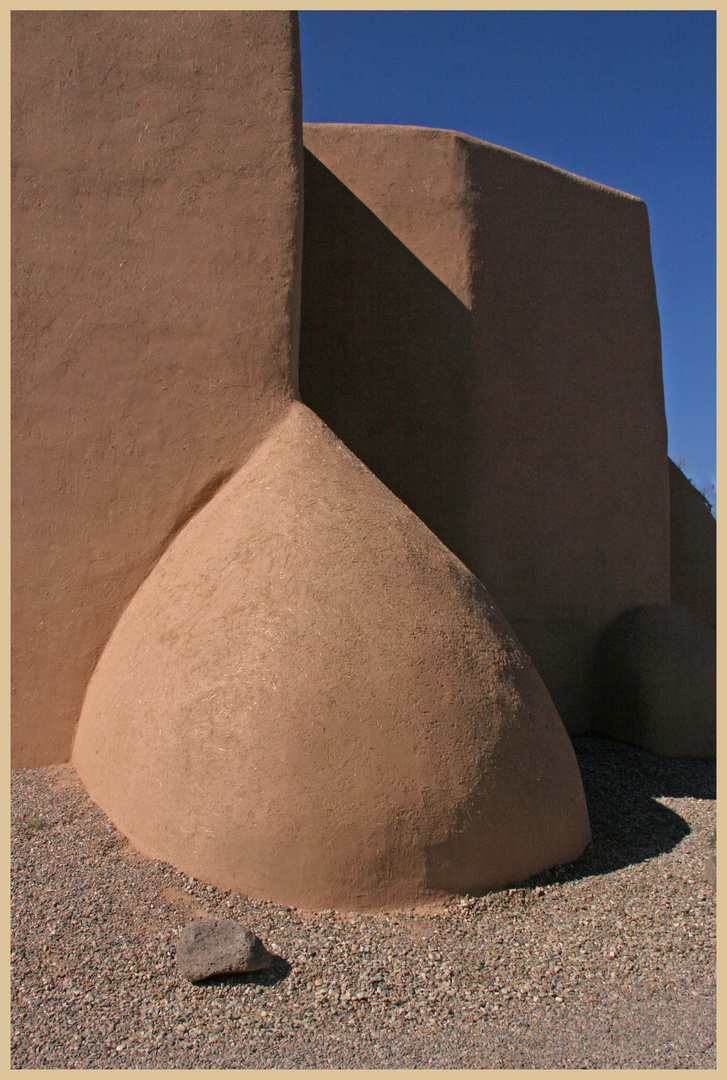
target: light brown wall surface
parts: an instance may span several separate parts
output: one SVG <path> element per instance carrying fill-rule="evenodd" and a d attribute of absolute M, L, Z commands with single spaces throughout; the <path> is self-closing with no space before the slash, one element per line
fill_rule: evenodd
<path fill-rule="evenodd" d="M 300 246 L 300 87 L 296 16 L 283 12 L 25 12 L 12 13 L 12 472 L 13 764 L 23 766 L 67 761 L 88 678 L 118 618 L 175 533 L 245 459 L 290 404 L 296 379 Z"/>
<path fill-rule="evenodd" d="M 469 309 L 473 301 L 473 274 L 474 206 L 468 184 L 468 160 L 472 140 L 436 129 L 357 124 L 308 124 L 304 124 L 304 141 L 309 150 L 320 158 L 364 205 L 375 211 L 377 218 Z"/>
<path fill-rule="evenodd" d="M 659 328 L 646 209 L 642 201 L 501 148 L 450 132 L 382 126 L 306 124 L 306 195 L 300 375 L 301 397 L 483 582 L 533 659 L 570 732 L 588 730 L 589 681 L 597 637 L 619 612 L 643 603 L 669 603 L 669 501 Z"/>
<path fill-rule="evenodd" d="M 673 461 L 669 460 L 671 541 L 671 588 L 672 602 L 689 608 L 702 618 L 708 626 L 716 630 L 716 521 L 711 512 L 707 501 Z"/>
<path fill-rule="evenodd" d="M 572 744 L 541 681 L 482 586 L 424 525 L 363 466 L 305 406 L 296 402 L 239 471 L 177 536 L 124 612 L 90 681 L 72 757 L 87 790 L 139 849 L 219 887 L 300 907 L 358 909 L 406 906 L 463 891 L 475 892 L 517 881 L 580 855 L 591 836 L 585 800 Z"/>

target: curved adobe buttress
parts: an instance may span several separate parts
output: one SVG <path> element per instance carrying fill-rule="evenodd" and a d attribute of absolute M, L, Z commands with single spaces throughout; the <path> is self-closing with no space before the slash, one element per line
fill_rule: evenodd
<path fill-rule="evenodd" d="M 476 577 L 304 406 L 296 402 L 238 472 L 178 535 L 125 610 L 89 683 L 72 758 L 89 793 L 139 849 L 219 887 L 296 906 L 363 910 L 418 903 L 461 891 L 476 892 L 514 882 L 579 855 L 591 838 L 584 795 L 571 743 L 538 674 Z"/>

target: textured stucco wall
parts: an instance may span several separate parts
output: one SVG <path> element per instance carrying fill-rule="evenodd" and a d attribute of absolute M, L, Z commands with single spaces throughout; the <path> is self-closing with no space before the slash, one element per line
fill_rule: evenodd
<path fill-rule="evenodd" d="M 669 601 L 669 500 L 659 328 L 646 208 L 642 201 L 528 158 L 453 132 L 383 126 L 307 124 L 305 235 L 299 383 L 303 399 L 444 542 L 487 587 L 537 666 L 569 730 L 588 730 L 589 681 L 597 637 L 618 613 L 635 605 Z"/>
<path fill-rule="evenodd" d="M 13 764 L 23 766 L 67 761 L 88 678 L 120 614 L 180 526 L 242 462 L 288 406 L 296 376 L 300 261 L 300 84 L 296 16 L 281 12 L 25 12 L 12 14 L 12 472 Z"/>

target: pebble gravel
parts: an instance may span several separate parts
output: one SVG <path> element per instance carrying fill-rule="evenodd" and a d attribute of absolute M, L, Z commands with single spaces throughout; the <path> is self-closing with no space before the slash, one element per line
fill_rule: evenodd
<path fill-rule="evenodd" d="M 532 879 L 520 887 L 454 900 L 438 907 L 372 914 L 301 911 L 221 891 L 138 854 L 88 797 L 70 765 L 17 771 L 12 775 L 12 1067 L 16 1069 L 327 1068 L 384 1069 L 572 1068 L 715 1069 L 715 890 L 705 877 L 705 861 L 715 852 L 715 763 L 664 759 L 600 738 L 574 739 L 589 806 L 594 841 L 579 861 Z M 175 943 L 182 926 L 201 915 L 238 920 L 258 935 L 277 958 L 269 971 L 189 983 L 176 970 Z"/>

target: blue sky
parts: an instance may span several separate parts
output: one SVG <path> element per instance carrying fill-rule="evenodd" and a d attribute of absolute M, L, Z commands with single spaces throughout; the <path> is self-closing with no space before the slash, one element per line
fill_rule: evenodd
<path fill-rule="evenodd" d="M 649 211 L 653 256 L 661 324 L 669 451 L 698 485 L 715 484 L 715 319 L 715 164 L 716 20 L 714 12 L 609 11 L 300 11 L 304 120 L 409 124 L 457 130 L 534 157 L 645 199 Z"/>

